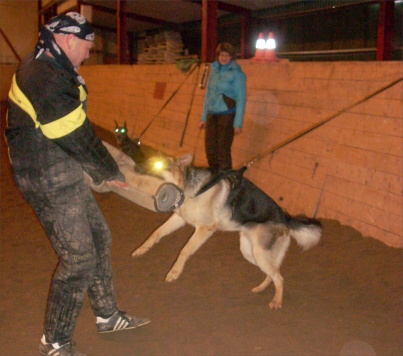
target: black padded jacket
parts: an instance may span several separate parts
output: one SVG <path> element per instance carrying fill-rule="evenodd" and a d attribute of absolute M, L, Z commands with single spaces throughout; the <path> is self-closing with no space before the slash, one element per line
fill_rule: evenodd
<path fill-rule="evenodd" d="M 7 126 L 5 134 L 9 150 L 9 155 L 17 185 L 23 191 L 51 191 L 65 187 L 83 178 L 83 170 L 91 176 L 95 184 L 99 184 L 106 180 L 111 180 L 119 174 L 118 166 L 96 134 L 94 129 L 86 114 L 87 91 L 84 85 L 80 83 L 76 77 L 67 71 L 52 58 L 43 54 L 36 60 L 32 53 L 21 63 L 13 78 L 8 101 Z"/>

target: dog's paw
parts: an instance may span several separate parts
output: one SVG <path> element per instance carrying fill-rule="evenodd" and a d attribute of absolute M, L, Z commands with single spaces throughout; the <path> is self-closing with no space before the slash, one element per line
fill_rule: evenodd
<path fill-rule="evenodd" d="M 275 310 L 283 308 L 282 307 L 282 301 L 278 301 L 274 299 L 270 302 L 269 306 L 271 310 L 272 309 L 276 309 Z"/>
<path fill-rule="evenodd" d="M 263 289 L 258 287 L 253 288 L 251 291 L 251 292 L 256 293 L 261 293 L 259 292 L 263 291 Z"/>
<path fill-rule="evenodd" d="M 133 257 L 139 257 L 143 255 L 148 251 L 147 249 L 139 248 L 135 250 L 131 253 L 132 258 Z"/>
<path fill-rule="evenodd" d="M 177 280 L 180 275 L 182 271 L 177 270 L 173 269 L 171 269 L 166 276 L 165 281 L 168 282 L 172 282 L 176 280 Z"/>
<path fill-rule="evenodd" d="M 266 278 L 261 284 L 254 288 L 252 290 L 253 293 L 259 293 L 263 291 L 265 289 L 271 284 L 272 280 L 270 277 L 266 277 Z"/>

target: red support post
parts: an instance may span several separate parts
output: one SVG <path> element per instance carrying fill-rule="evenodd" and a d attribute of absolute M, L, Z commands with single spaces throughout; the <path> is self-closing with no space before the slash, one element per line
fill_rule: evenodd
<path fill-rule="evenodd" d="M 127 19 L 126 15 L 127 7 L 127 0 L 117 0 L 117 36 L 118 64 L 125 64 L 129 63 L 127 52 L 128 48 L 127 31 Z"/>
<path fill-rule="evenodd" d="M 392 60 L 392 42 L 393 36 L 394 14 L 394 1 L 385 0 L 381 0 L 380 2 L 378 22 L 377 43 L 377 47 L 376 60 L 381 61 Z"/>
<path fill-rule="evenodd" d="M 218 1 L 212 0 L 202 0 L 202 37 L 201 60 L 203 62 L 213 62 L 215 59 L 215 50 L 217 46 L 217 23 Z"/>
<path fill-rule="evenodd" d="M 77 0 L 76 11 L 78 13 L 82 14 L 81 11 L 81 7 L 83 4 L 82 5 L 82 0 Z"/>
<path fill-rule="evenodd" d="M 241 59 L 250 58 L 254 55 L 252 53 L 251 50 L 251 40 L 252 42 L 251 33 L 251 16 L 249 15 L 244 15 L 242 16 L 241 25 L 241 46 L 240 44 Z"/>

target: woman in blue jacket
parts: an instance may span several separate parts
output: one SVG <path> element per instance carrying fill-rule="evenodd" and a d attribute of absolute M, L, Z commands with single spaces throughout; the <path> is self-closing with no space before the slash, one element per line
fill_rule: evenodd
<path fill-rule="evenodd" d="M 231 148 L 234 136 L 242 132 L 242 127 L 246 101 L 246 77 L 241 68 L 235 61 L 236 54 L 233 46 L 228 43 L 224 42 L 219 44 L 216 50 L 217 60 L 211 64 L 211 72 L 204 102 L 203 112 L 199 126 L 200 129 L 206 129 L 205 138 L 205 149 L 210 171 L 213 175 L 221 171 L 232 169 Z"/>

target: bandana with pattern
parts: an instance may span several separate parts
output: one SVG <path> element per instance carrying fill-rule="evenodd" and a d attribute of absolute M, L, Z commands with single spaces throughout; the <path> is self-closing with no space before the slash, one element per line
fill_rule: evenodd
<path fill-rule="evenodd" d="M 39 40 L 35 48 L 35 58 L 39 58 L 44 51 L 48 50 L 59 64 L 76 77 L 79 84 L 85 85 L 85 81 L 78 73 L 64 52 L 57 44 L 52 33 L 67 34 L 72 34 L 83 40 L 94 41 L 94 31 L 91 25 L 86 21 L 84 17 L 77 13 L 69 12 L 69 13 L 60 15 L 53 18 L 41 29 L 39 36 Z"/>

